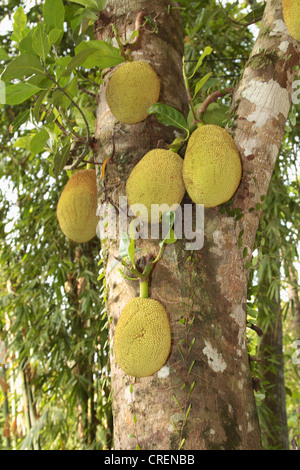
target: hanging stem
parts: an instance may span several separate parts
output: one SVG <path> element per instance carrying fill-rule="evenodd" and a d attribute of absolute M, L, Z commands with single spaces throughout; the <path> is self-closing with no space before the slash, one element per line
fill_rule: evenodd
<path fill-rule="evenodd" d="M 144 280 L 140 281 L 140 297 L 143 298 L 148 298 L 148 287 L 149 281 L 147 280 Z"/>
<path fill-rule="evenodd" d="M 199 122 L 199 118 L 197 116 L 193 102 L 191 94 L 190 89 L 188 78 L 186 74 L 185 67 L 185 62 L 183 58 L 183 66 L 182 71 L 183 69 L 183 74 L 186 90 L 188 98 L 188 101 L 194 118 L 194 122 L 196 123 Z"/>

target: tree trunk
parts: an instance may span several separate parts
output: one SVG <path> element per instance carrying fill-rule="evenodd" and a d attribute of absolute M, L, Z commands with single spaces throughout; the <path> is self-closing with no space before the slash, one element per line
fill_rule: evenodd
<path fill-rule="evenodd" d="M 290 279 L 291 283 L 289 285 L 288 293 L 290 301 L 292 305 L 291 311 L 292 309 L 292 318 L 293 322 L 294 332 L 293 337 L 294 335 L 295 340 L 300 340 L 300 308 L 299 287 L 299 283 L 295 267 L 290 267 Z"/>
<path fill-rule="evenodd" d="M 153 376 L 134 380 L 124 374 L 115 362 L 112 346 L 111 367 L 114 425 L 114 449 L 166 449 L 261 449 L 260 434 L 246 344 L 246 308 L 248 277 L 245 261 L 250 260 L 260 213 L 255 209 L 262 195 L 266 194 L 280 145 L 291 101 L 293 76 L 292 66 L 299 63 L 299 46 L 292 41 L 282 21 L 281 0 L 268 0 L 260 34 L 233 98 L 234 127 L 230 130 L 240 151 L 243 165 L 243 180 L 233 200 L 233 212 L 221 211 L 219 207 L 205 210 L 205 236 L 203 249 L 192 252 L 186 249 L 185 240 L 178 240 L 175 244 L 166 246 L 163 257 L 153 271 L 149 295 L 161 302 L 169 315 L 172 334 L 172 351 L 166 366 Z M 141 39 L 141 48 L 133 54 L 134 58 L 149 61 L 160 77 L 162 84 L 161 101 L 186 114 L 187 100 L 182 73 L 183 43 L 180 10 L 171 8 L 169 0 L 126 0 L 111 0 L 100 16 L 96 31 L 97 40 L 112 37 L 111 23 L 115 24 L 122 39 L 130 37 L 138 13 L 142 10 L 155 20 L 159 33 L 144 32 Z M 148 150 L 171 143 L 175 135 L 173 129 L 159 124 L 154 116 L 139 124 L 129 125 L 116 124 L 105 101 L 105 76 L 97 112 L 96 136 L 99 140 L 98 158 L 101 163 L 115 151 L 106 168 L 106 195 L 118 206 L 120 195 L 125 196 L 125 183 L 133 167 Z M 107 269 L 108 311 L 111 339 L 120 314 L 127 301 L 138 294 L 135 284 L 123 279 L 117 269 L 109 270 L 115 255 L 118 255 L 118 240 L 101 240 Z M 158 251 L 158 241 L 144 241 L 140 244 L 155 255 Z M 244 247 L 248 250 L 247 258 L 243 258 Z M 101 203 L 106 199 L 102 190 Z M 235 221 L 236 214 L 243 216 Z M 285 56 L 281 47 L 287 48 Z"/>
<path fill-rule="evenodd" d="M 270 278 L 266 275 L 261 281 L 260 289 L 258 297 L 262 312 L 259 314 L 258 323 L 263 326 L 263 334 L 259 343 L 258 349 L 261 360 L 261 365 L 260 370 L 265 386 L 266 393 L 263 405 L 267 408 L 264 419 L 264 424 L 261 425 L 264 447 L 268 449 L 289 450 L 289 438 L 287 420 L 284 369 L 282 317 L 281 311 L 280 288 L 280 283 L 272 297 L 270 291 L 272 281 L 276 279 L 280 279 L 280 262 L 278 261 L 275 269 L 275 263 L 272 264 Z M 279 261 L 279 250 L 276 246 L 272 253 L 272 240 L 268 240 L 263 251 Z"/>

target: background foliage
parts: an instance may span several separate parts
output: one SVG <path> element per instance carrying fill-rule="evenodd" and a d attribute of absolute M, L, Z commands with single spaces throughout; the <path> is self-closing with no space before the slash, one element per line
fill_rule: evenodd
<path fill-rule="evenodd" d="M 97 94 L 103 70 L 124 61 L 119 49 L 112 44 L 94 41 L 93 24 L 106 2 L 102 0 L 48 0 L 31 2 L 8 0 L 0 7 L 0 20 L 11 20 L 1 36 L 0 63 L 1 80 L 6 84 L 6 104 L 1 105 L 0 177 L 1 181 L 0 300 L 0 339 L 6 343 L 7 356 L 0 375 L 0 449 L 96 449 L 110 448 L 112 432 L 105 287 L 101 262 L 101 248 L 97 239 L 80 247 L 66 239 L 60 231 L 56 217 L 56 207 L 59 196 L 69 176 L 62 167 L 93 158 L 93 135 Z M 299 365 L 292 361 L 293 342 L 298 339 L 294 313 L 297 299 L 291 297 L 289 286 L 299 287 L 297 277 L 291 275 L 298 267 L 299 189 L 299 167 L 297 151 L 299 144 L 299 106 L 293 105 L 267 198 L 256 209 L 261 217 L 252 261 L 248 308 L 248 341 L 250 358 L 257 358 L 259 352 L 260 330 L 265 331 L 274 320 L 271 305 L 279 302 L 282 321 L 286 395 L 290 442 L 299 440 Z M 185 40 L 185 71 L 195 113 L 210 93 L 219 90 L 224 93 L 199 116 L 205 123 L 230 124 L 230 90 L 238 81 L 252 49 L 264 7 L 264 2 L 189 1 L 181 0 L 178 4 L 182 12 Z M 253 377 L 258 380 L 255 390 L 265 448 L 270 445 L 265 437 L 274 431 L 275 422 L 266 405 L 265 397 L 272 385 L 265 380 L 265 372 L 258 361 L 252 360 Z M 183 127 L 192 128 L 194 117 L 192 108 L 186 119 L 177 116 Z M 276 360 L 268 359 L 268 367 L 276 371 Z"/>

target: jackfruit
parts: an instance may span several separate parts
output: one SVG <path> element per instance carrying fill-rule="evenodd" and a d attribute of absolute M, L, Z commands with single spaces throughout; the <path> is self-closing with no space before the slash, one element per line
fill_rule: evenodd
<path fill-rule="evenodd" d="M 300 42 L 300 0 L 282 0 L 283 17 L 290 35 L 299 42 Z"/>
<path fill-rule="evenodd" d="M 139 161 L 130 174 L 126 184 L 126 191 L 128 203 L 132 210 L 141 220 L 153 223 L 158 223 L 160 219 L 160 214 L 169 210 L 174 204 L 173 211 L 179 206 L 185 193 L 185 188 L 182 175 L 183 160 L 179 155 L 171 151 L 163 149 L 155 149 L 150 151 Z M 136 204 L 140 204 L 144 206 L 147 211 L 140 211 L 132 206 Z M 159 207 L 150 207 L 155 204 L 160 205 L 166 204 L 165 209 L 162 205 L 160 213 Z"/>
<path fill-rule="evenodd" d="M 171 347 L 171 337 L 170 326 L 167 314 L 161 303 L 153 299 L 137 297 L 132 299 L 125 305 L 118 322 L 115 331 L 113 344 L 116 361 L 122 370 L 128 375 L 136 377 L 144 377 L 152 375 L 160 369 L 164 365 L 168 358 Z"/>
<path fill-rule="evenodd" d="M 149 108 L 158 101 L 160 90 L 160 81 L 156 73 L 150 65 L 144 61 L 135 61 L 122 64 L 113 74 L 108 83 L 106 91 L 106 99 L 109 107 L 112 113 L 121 123 L 132 124 L 140 122 L 147 118 Z"/>
<path fill-rule="evenodd" d="M 92 239 L 96 234 L 96 228 L 98 223 L 98 219 L 96 215 L 97 209 L 97 192 L 96 171 L 92 169 L 80 170 L 73 174 L 67 183 L 59 199 L 57 207 L 57 216 L 62 232 L 70 239 L 78 243 L 83 243 Z"/>
<path fill-rule="evenodd" d="M 214 207 L 226 202 L 231 198 L 238 188 L 240 181 L 242 172 L 242 168 L 238 150 L 235 145 L 234 141 L 228 132 L 221 127 L 213 124 L 198 127 L 192 134 L 188 142 L 183 164 L 183 178 L 186 189 L 192 201 L 198 204 L 202 204 L 206 207 Z"/>

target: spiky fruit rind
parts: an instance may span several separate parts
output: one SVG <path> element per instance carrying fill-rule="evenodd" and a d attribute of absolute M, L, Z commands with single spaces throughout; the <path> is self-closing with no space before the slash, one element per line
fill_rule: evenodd
<path fill-rule="evenodd" d="M 153 299 L 136 297 L 130 300 L 125 306 L 115 329 L 113 345 L 116 361 L 123 371 L 128 375 L 136 377 L 144 377 L 153 375 L 156 372 L 164 365 L 168 358 L 171 346 L 171 337 L 170 326 L 167 314 L 161 303 Z"/>
<path fill-rule="evenodd" d="M 84 243 L 89 241 L 95 237 L 98 220 L 96 213 L 97 211 L 97 192 L 96 171 L 92 169 L 80 170 L 73 174 L 67 183 L 60 197 L 57 207 L 57 216 L 61 229 L 65 236 L 78 243 Z"/>
<path fill-rule="evenodd" d="M 135 61 L 125 63 L 115 70 L 108 83 L 106 91 L 106 99 L 109 107 L 112 113 L 121 123 L 134 124 L 142 121 L 147 118 L 149 108 L 158 101 L 160 92 L 160 81 L 156 73 L 150 65 L 144 61 Z"/>
<path fill-rule="evenodd" d="M 242 173 L 242 169 L 240 157 L 234 141 L 228 132 L 219 126 L 211 124 L 196 129 L 191 136 L 188 143 L 183 164 L 183 178 L 187 192 L 192 200 L 197 204 L 202 204 L 206 207 L 214 207 L 226 202 L 233 196 L 239 185 Z"/>
<path fill-rule="evenodd" d="M 129 207 L 138 204 L 144 205 L 147 210 L 147 214 L 140 213 L 139 219 L 153 223 L 159 222 L 161 214 L 173 206 L 174 211 L 180 204 L 185 193 L 185 188 L 182 176 L 183 160 L 179 155 L 171 151 L 163 149 L 155 149 L 150 151 L 139 161 L 130 174 L 126 184 L 126 191 Z M 160 212 L 158 207 L 154 208 L 155 203 L 161 206 L 162 211 Z M 162 204 L 167 204 L 164 210 Z M 135 212 L 137 216 L 139 212 Z"/>
<path fill-rule="evenodd" d="M 300 0 L 282 0 L 283 17 L 288 30 L 291 36 L 299 42 L 300 42 Z"/>

